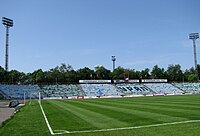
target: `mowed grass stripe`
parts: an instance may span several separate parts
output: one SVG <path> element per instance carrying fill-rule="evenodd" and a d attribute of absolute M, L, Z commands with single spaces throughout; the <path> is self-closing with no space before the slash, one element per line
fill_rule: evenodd
<path fill-rule="evenodd" d="M 164 115 L 164 116 L 159 114 L 153 113 L 153 114 L 141 111 L 126 109 L 128 108 L 123 108 L 112 106 L 105 105 L 101 104 L 89 103 L 86 101 L 70 101 L 66 102 L 72 103 L 77 106 L 85 109 L 85 108 L 89 110 L 103 114 L 107 116 L 112 117 L 122 122 L 126 122 L 129 123 L 125 126 L 122 127 L 127 127 L 141 125 L 156 123 L 160 123 L 163 122 L 163 119 L 168 118 L 169 120 L 169 117 Z M 181 120 L 183 120 L 182 118 Z"/>
<path fill-rule="evenodd" d="M 92 129 L 96 129 L 111 128 L 115 127 L 126 126 L 126 122 L 121 122 L 116 119 L 109 117 L 105 115 L 101 114 L 100 113 L 91 111 L 84 108 L 81 108 L 77 106 L 67 103 L 66 103 L 63 101 L 48 101 L 51 103 L 56 105 L 60 108 L 68 112 L 77 116 L 81 119 L 88 123 L 88 124 L 92 125 Z M 91 127 L 89 128 L 87 128 L 87 126 L 83 128 L 80 126 L 75 126 L 79 129 L 78 130 L 91 129 Z M 62 124 L 66 124 L 65 123 L 64 121 L 70 121 L 74 119 L 70 118 L 67 120 L 66 120 L 62 121 Z M 71 130 L 70 126 L 67 128 L 66 128 L 68 131 Z M 79 120 L 75 120 L 78 122 L 79 122 Z M 58 127 L 57 129 L 59 129 Z M 73 127 L 72 129 L 74 129 Z"/>
<path fill-rule="evenodd" d="M 79 103 L 80 105 L 84 105 L 83 108 L 85 106 L 85 108 L 91 107 L 95 107 L 99 109 L 97 110 L 104 111 L 113 111 L 109 113 L 115 112 L 113 113 L 119 113 L 117 117 L 119 120 L 123 121 L 127 121 L 129 122 L 131 126 L 148 124 L 157 123 L 170 122 L 187 120 L 189 119 L 177 116 L 173 116 L 169 115 L 165 112 L 161 114 L 159 108 L 156 112 L 153 108 L 153 110 L 147 110 L 147 108 L 145 107 L 141 107 L 137 108 L 133 105 L 127 105 L 119 103 L 112 103 L 110 102 L 108 103 L 104 101 L 83 101 L 70 101 L 74 103 Z M 156 109 L 160 107 L 155 107 Z M 90 109 L 93 110 L 93 108 Z M 126 116 L 121 116 L 124 115 Z M 112 117 L 112 114 L 111 115 Z M 126 118 L 123 118 L 124 117 Z"/>
<path fill-rule="evenodd" d="M 124 102 L 126 103 L 119 101 L 115 101 L 115 103 L 112 102 L 112 100 L 107 100 L 103 101 L 95 101 L 91 103 L 94 103 L 108 105 L 112 106 L 116 106 L 125 107 L 129 109 L 132 109 L 146 112 L 164 114 L 162 115 L 167 115 L 177 117 L 183 117 L 189 119 L 199 119 L 200 111 L 199 109 L 193 109 L 188 106 L 188 108 L 186 107 L 183 108 L 178 106 L 170 106 L 170 104 L 166 104 L 165 106 L 157 104 L 148 104 L 148 102 L 143 102 L 137 103 L 139 102 L 134 102 L 134 100 L 131 102 Z M 133 97 L 132 99 L 134 99 Z"/>
<path fill-rule="evenodd" d="M 187 108 L 185 107 L 189 108 L 188 107 L 192 109 L 192 108 L 196 109 L 200 109 L 199 105 L 200 103 L 200 101 L 194 100 L 193 99 L 191 103 L 190 101 L 173 102 L 165 100 L 166 101 L 153 101 L 155 100 L 145 102 L 145 100 L 143 101 L 122 101 L 125 102 L 137 104 L 143 104 L 147 105 L 145 104 L 152 105 L 158 105 L 169 106 L 173 107 L 172 106 L 183 108 Z M 170 96 L 166 96 L 164 97 L 168 97 Z M 175 97 L 177 96 L 172 96 Z"/>
<path fill-rule="evenodd" d="M 49 101 L 46 100 L 42 101 L 42 105 L 47 117 L 52 128 L 54 130 L 58 128 L 62 130 L 67 128 L 69 128 L 65 126 L 69 126 L 73 128 L 80 126 L 88 128 L 93 128 L 93 126 L 83 120 L 78 116 L 75 115 L 71 113 L 67 110 L 66 109 L 61 107 L 56 104 L 55 104 L 54 100 Z"/>
<path fill-rule="evenodd" d="M 164 104 L 167 100 L 168 103 L 192 103 L 193 105 L 193 101 L 200 102 L 199 97 L 199 95 L 185 95 L 181 96 L 163 96 L 155 97 L 157 96 L 151 97 L 134 97 L 134 99 L 135 102 L 157 102 L 161 103 L 164 102 Z M 121 101 L 130 101 L 128 100 L 133 98 L 133 97 L 129 97 L 131 98 L 127 98 L 125 99 L 121 98 Z M 113 99 L 113 101 L 118 101 L 117 99 Z M 189 98 L 186 97 L 190 96 L 189 97 Z"/>
<path fill-rule="evenodd" d="M 193 95 L 188 101 L 192 102 L 193 103 L 189 105 L 189 104 L 185 106 L 185 104 L 179 104 L 175 105 L 170 103 L 170 100 L 166 99 L 167 97 L 168 98 L 174 97 L 175 101 L 177 98 L 177 96 L 170 96 L 166 97 L 161 97 L 165 99 L 165 100 L 166 101 L 161 103 L 156 101 L 154 104 L 152 101 L 153 100 L 156 98 L 161 99 L 157 97 L 146 97 L 140 99 L 136 98 L 120 99 L 121 100 L 111 99 L 107 99 L 104 101 L 94 101 L 96 102 L 100 102 L 104 103 L 105 102 L 112 103 L 114 100 L 118 105 L 123 104 L 125 103 L 130 105 L 128 106 L 143 107 L 148 107 L 148 105 L 150 109 L 156 110 L 156 109 L 167 111 L 170 109 L 173 109 L 171 110 L 172 112 L 170 113 L 175 113 L 180 114 L 182 113 L 192 115 L 190 114 L 194 113 L 194 116 L 198 116 L 200 113 L 200 107 L 199 105 L 193 108 L 193 105 L 199 103 L 200 105 L 199 99 L 195 100 L 193 100 Z M 191 97 L 189 96 L 180 96 L 183 97 Z M 152 100 L 148 99 L 150 98 L 152 98 Z M 200 95 L 196 95 L 199 96 L 200 96 Z M 180 97 L 179 95 L 178 98 Z M 146 99 L 144 98 L 148 98 Z M 137 101 L 139 100 L 139 102 Z M 166 107 L 166 110 L 165 109 Z"/>
<path fill-rule="evenodd" d="M 81 101 L 74 100 L 62 101 L 49 101 L 50 103 L 54 103 L 54 105 L 58 106 L 60 111 L 61 109 L 63 113 L 62 113 L 61 117 L 67 111 L 72 113 L 79 118 L 72 119 L 70 116 L 70 122 L 78 122 L 75 120 L 79 120 L 79 123 L 84 122 L 88 122 L 83 124 L 87 125 L 86 124 L 88 123 L 90 127 L 81 127 L 83 130 L 86 129 L 110 128 L 115 127 L 120 127 L 150 124 L 155 123 L 169 122 L 180 121 L 189 120 L 188 116 L 181 116 L 176 113 L 175 115 L 173 110 L 170 110 L 173 108 L 164 108 L 165 110 L 163 111 L 163 106 L 160 107 L 158 106 L 139 105 L 135 103 L 134 102 L 130 104 L 130 102 L 132 102 L 134 98 L 130 99 L 126 99 L 130 101 L 125 103 L 124 103 L 120 101 L 125 99 L 117 99 L 119 100 L 117 102 L 116 99 L 85 100 Z M 110 123 L 106 123 L 111 121 L 110 120 L 110 119 L 115 120 L 112 126 Z M 195 119 L 194 116 L 189 116 L 190 118 Z M 61 119 L 60 121 L 65 121 L 65 119 Z M 67 118 L 67 114 L 65 117 Z M 59 121 L 57 121 L 58 125 Z M 66 127 L 62 127 L 62 129 L 64 128 Z"/>
<path fill-rule="evenodd" d="M 170 101 L 163 99 L 166 101 L 155 101 L 154 99 L 150 101 L 148 100 L 150 99 L 142 99 L 142 102 L 140 99 L 139 102 L 137 98 L 128 98 L 127 100 L 123 99 L 119 102 L 130 103 L 139 104 L 158 105 L 156 104 L 160 105 L 167 106 L 167 105 L 179 107 L 184 107 L 182 108 L 188 107 L 186 108 L 190 107 L 188 108 L 200 109 L 200 105 L 199 107 L 200 102 L 198 98 L 198 100 L 192 100 L 192 102 L 190 101 L 186 101 L 187 99 L 185 101 L 181 101 L 173 102 L 175 101 Z M 119 101 L 113 100 L 108 100 L 110 101 L 114 101 L 118 102 Z M 134 99 L 132 101 L 128 100 L 130 99 Z M 167 97 L 173 97 L 171 96 L 164 96 Z M 177 96 L 172 96 L 175 97 L 177 98 Z"/>
<path fill-rule="evenodd" d="M 6 122 L 7 123 L 0 128 L 0 135 L 3 136 L 11 135 L 18 136 L 28 136 L 26 135 L 33 136 L 37 135 L 39 136 L 50 135 L 49 131 L 45 123 L 45 121 L 40 108 L 37 101 L 32 101 L 31 105 L 27 105 L 20 110 L 12 119 Z M 135 129 L 125 130 L 120 130 L 104 132 L 98 132 L 71 134 L 63 134 L 66 136 L 103 136 L 107 135 L 112 136 L 131 136 L 135 135 L 140 136 L 185 136 L 199 136 L 200 130 L 200 122 L 194 123 L 180 124 L 172 125 L 155 127 Z M 181 107 L 181 105 L 186 105 L 187 103 L 188 107 L 195 105 L 195 106 L 200 105 L 200 95 L 196 95 L 194 96 L 190 95 L 188 96 L 156 97 L 133 98 L 113 99 L 94 99 L 79 101 L 81 100 L 75 100 L 75 101 L 81 102 L 92 103 L 103 106 L 102 108 L 109 108 L 104 106 L 112 106 L 119 108 L 131 109 L 131 107 L 135 109 L 134 105 L 138 105 L 135 102 L 141 103 L 138 106 L 142 108 L 149 103 L 153 103 L 151 105 L 152 107 L 154 103 L 157 104 L 161 103 L 161 107 L 165 107 L 164 103 L 173 105 L 177 103 L 177 106 Z M 96 130 L 93 125 L 80 118 L 79 116 L 72 113 L 65 109 L 67 107 L 66 103 L 70 102 L 71 100 L 62 101 L 63 104 L 57 103 L 58 105 L 52 103 L 50 103 L 54 101 L 42 101 L 43 108 L 48 114 L 48 120 L 51 120 L 50 124 L 55 127 L 52 129 L 57 130 L 68 128 L 72 129 L 69 131 Z M 109 117 L 115 110 L 104 110 L 105 115 Z M 196 114 L 200 114 L 198 108 L 194 108 L 192 112 L 196 112 Z M 177 116 L 185 118 L 183 113 Z M 67 104 L 73 106 L 74 100 L 72 100 L 73 103 Z M 114 114 L 113 119 L 118 115 Z M 62 104 L 62 108 L 57 106 Z M 130 115 L 128 119 L 133 119 Z M 157 112 L 156 110 L 155 113 L 159 113 L 159 108 Z M 118 104 L 125 104 L 125 108 L 124 106 Z M 187 115 L 188 117 L 195 114 Z M 128 124 L 131 122 L 124 121 Z M 55 131 L 58 132 L 63 132 L 61 131 Z M 164 114 L 162 109 L 162 114 Z M 124 115 L 129 115 L 128 113 Z M 119 105 L 118 107 L 115 105 Z M 176 113 L 173 117 L 175 117 Z"/>
<path fill-rule="evenodd" d="M 52 117 L 55 119 L 49 119 L 53 122 L 52 125 L 54 130 L 80 131 L 83 130 L 97 130 L 102 129 L 117 128 L 135 126 L 147 125 L 164 123 L 169 122 L 176 122 L 190 120 L 196 120 L 200 119 L 200 111 L 198 107 L 190 107 L 188 108 L 180 103 L 181 102 L 188 103 L 186 102 L 191 102 L 194 104 L 199 104 L 199 99 L 193 99 L 193 96 L 186 96 L 191 98 L 184 101 L 182 101 L 183 98 L 176 100 L 181 97 L 173 96 L 173 99 L 170 95 L 170 97 L 155 97 L 133 98 L 111 99 L 97 99 L 75 100 L 51 100 L 46 102 L 50 104 L 47 110 L 52 108 L 56 109 L 47 113 L 50 118 Z M 59 118 L 56 118 L 51 115 L 56 114 L 58 111 Z M 178 101 L 178 104 L 173 104 Z M 57 125 L 61 123 L 63 125 Z M 160 103 L 157 102 L 160 101 Z"/>
<path fill-rule="evenodd" d="M 86 108 L 81 108 L 76 105 L 69 103 L 71 101 L 54 101 L 52 102 L 56 104 L 56 105 L 68 110 L 70 112 L 76 115 L 77 115 L 84 120 L 90 123 L 91 124 L 92 124 L 97 128 L 102 128 L 102 127 L 104 128 L 106 124 L 104 123 L 106 122 L 110 122 L 110 124 L 112 127 L 116 126 L 116 127 L 127 124 L 119 121 L 118 121 L 112 117 L 109 117 L 103 114 L 97 113 L 99 112 L 94 112 L 90 110 L 89 110 Z"/>
<path fill-rule="evenodd" d="M 199 97 L 199 95 L 181 95 L 179 96 L 161 96 L 155 97 L 157 96 L 153 97 L 134 97 L 134 101 L 141 102 L 147 101 L 148 102 L 157 102 L 161 103 L 164 102 L 164 104 L 167 100 L 168 103 L 192 103 L 193 101 L 200 102 Z M 130 98 L 126 98 L 126 99 L 121 98 L 121 101 L 130 101 L 128 100 L 133 98 L 131 96 Z M 118 101 L 117 99 L 113 99 L 113 101 Z"/>

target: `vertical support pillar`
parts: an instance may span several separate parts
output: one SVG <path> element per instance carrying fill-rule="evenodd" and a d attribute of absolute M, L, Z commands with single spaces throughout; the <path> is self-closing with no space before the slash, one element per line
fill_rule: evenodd
<path fill-rule="evenodd" d="M 5 70 L 8 71 L 8 48 L 9 34 L 9 28 L 10 27 L 6 26 L 6 43 L 5 56 Z"/>
<path fill-rule="evenodd" d="M 197 64 L 197 60 L 196 47 L 196 42 L 195 44 L 196 39 L 200 38 L 199 37 L 199 33 L 190 33 L 189 36 L 189 40 L 190 38 L 193 42 L 194 54 L 194 59 L 195 69 L 195 73 L 197 81 L 199 81 L 199 77 Z"/>
<path fill-rule="evenodd" d="M 113 66 L 113 72 L 115 68 L 115 63 L 116 59 L 115 56 L 112 56 Z"/>
<path fill-rule="evenodd" d="M 197 64 L 197 60 L 196 47 L 195 39 L 193 39 L 193 43 L 194 53 L 194 60 L 195 68 L 195 72 L 197 80 L 198 81 L 199 80 L 198 71 Z"/>

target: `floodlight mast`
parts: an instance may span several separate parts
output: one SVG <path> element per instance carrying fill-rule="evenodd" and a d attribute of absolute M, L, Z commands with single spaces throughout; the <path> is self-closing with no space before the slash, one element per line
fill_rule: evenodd
<path fill-rule="evenodd" d="M 10 19 L 5 17 L 2 17 L 2 23 L 6 28 L 6 45 L 5 60 L 5 70 L 8 71 L 8 47 L 9 33 L 9 28 L 13 26 L 13 20 Z"/>
<path fill-rule="evenodd" d="M 193 42 L 194 54 L 194 60 L 195 68 L 195 72 L 197 80 L 198 82 L 199 78 L 197 66 L 197 60 L 196 47 L 196 41 L 195 43 L 196 39 L 200 38 L 199 37 L 199 33 L 190 33 L 189 36 L 189 40 L 190 38 Z"/>
<path fill-rule="evenodd" d="M 113 72 L 115 68 L 115 64 L 116 58 L 115 56 L 112 56 L 113 66 Z"/>

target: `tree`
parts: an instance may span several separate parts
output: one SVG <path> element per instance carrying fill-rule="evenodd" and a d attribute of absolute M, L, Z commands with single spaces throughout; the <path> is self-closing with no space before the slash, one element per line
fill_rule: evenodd
<path fill-rule="evenodd" d="M 8 72 L 8 82 L 15 83 L 23 82 L 25 79 L 25 74 L 22 72 L 20 72 L 16 70 L 12 70 Z"/>
<path fill-rule="evenodd" d="M 173 65 L 169 65 L 166 71 L 165 72 L 164 68 L 159 68 L 158 65 L 155 65 L 150 74 L 150 70 L 147 68 L 141 71 L 137 71 L 133 69 L 126 69 L 122 67 L 117 67 L 111 74 L 111 71 L 100 65 L 95 67 L 95 71 L 90 69 L 87 67 L 81 68 L 76 71 L 75 71 L 71 65 L 62 63 L 61 65 L 51 69 L 47 71 L 43 71 L 42 69 L 35 70 L 34 72 L 26 74 L 27 73 L 20 72 L 16 70 L 6 71 L 5 71 L 3 67 L 0 66 L 0 82 L 17 83 L 32 83 L 36 84 L 43 83 L 49 83 L 53 84 L 58 83 L 78 83 L 79 80 L 84 79 L 115 79 L 113 80 L 119 79 L 123 79 L 128 77 L 130 79 L 138 79 L 142 78 L 145 79 L 156 78 L 158 79 L 162 78 L 166 78 L 170 81 L 182 82 L 183 81 L 188 82 L 193 82 L 197 81 L 195 73 L 196 73 L 194 68 L 190 68 L 189 70 L 186 69 L 184 73 L 181 69 L 181 67 L 179 64 Z M 200 78 L 200 65 L 197 65 L 198 72 Z"/>
<path fill-rule="evenodd" d="M 5 80 L 6 72 L 3 67 L 0 66 L 0 82 L 4 82 Z"/>
<path fill-rule="evenodd" d="M 43 73 L 42 69 L 39 69 L 36 74 L 36 83 L 43 83 L 45 78 L 44 71 Z"/>
<path fill-rule="evenodd" d="M 95 69 L 96 79 L 110 79 L 111 71 L 102 66 L 96 66 Z"/>
<path fill-rule="evenodd" d="M 157 79 L 155 78 L 160 79 L 166 78 L 165 74 L 165 70 L 163 68 L 159 68 L 158 65 L 155 65 L 152 70 L 151 73 L 151 77 Z"/>
<path fill-rule="evenodd" d="M 139 79 L 140 77 L 140 72 L 138 71 L 133 70 L 135 69 L 128 69 L 129 73 L 129 78 L 132 79 Z"/>
<path fill-rule="evenodd" d="M 190 82 L 194 82 L 197 81 L 196 74 L 190 74 L 188 77 L 188 81 Z"/>
<path fill-rule="evenodd" d="M 29 73 L 28 75 L 29 81 L 28 82 L 35 84 L 44 82 L 45 77 L 44 79 L 45 76 L 42 70 L 43 69 L 37 69 L 39 70 L 35 70 L 33 73 Z"/>
<path fill-rule="evenodd" d="M 140 76 L 140 78 L 147 79 L 151 78 L 150 77 L 149 71 L 150 71 L 147 67 L 146 69 L 141 71 Z"/>
<path fill-rule="evenodd" d="M 200 80 L 200 65 L 198 63 L 197 65 L 198 77 L 199 79 L 197 80 Z"/>
<path fill-rule="evenodd" d="M 60 82 L 61 77 L 61 73 L 58 66 L 57 67 L 50 69 L 49 74 L 49 79 L 51 80 L 48 80 L 52 83 L 56 83 L 56 85 L 59 81 Z"/>
<path fill-rule="evenodd" d="M 78 70 L 77 71 L 77 79 L 79 80 L 83 79 L 87 80 L 90 79 L 94 79 L 95 77 L 94 70 L 89 69 L 88 67 L 83 67 L 85 68 L 82 68 Z"/>
<path fill-rule="evenodd" d="M 174 65 L 170 64 L 172 65 L 169 65 L 167 71 L 166 71 L 168 78 L 169 81 L 182 81 L 183 79 L 183 73 L 181 69 L 181 66 L 178 64 Z"/>
<path fill-rule="evenodd" d="M 62 80 L 62 83 L 78 83 L 77 74 L 77 72 L 73 70 L 71 71 L 67 72 L 66 71 L 64 76 L 65 78 L 66 79 Z"/>
<path fill-rule="evenodd" d="M 57 66 L 57 67 L 59 71 L 59 72 L 63 73 L 73 71 L 73 67 L 70 65 L 69 64 L 67 65 L 63 63 L 62 62 L 61 66 Z"/>
<path fill-rule="evenodd" d="M 185 71 L 183 76 L 184 80 L 184 81 L 189 82 L 193 82 L 197 81 L 195 69 L 193 67 L 191 68 L 190 69 Z M 198 64 L 198 66 L 199 66 L 199 65 Z"/>
<path fill-rule="evenodd" d="M 119 66 L 120 67 L 115 68 L 111 75 L 112 75 L 112 79 L 124 79 L 124 73 L 125 69 L 124 68 Z"/>

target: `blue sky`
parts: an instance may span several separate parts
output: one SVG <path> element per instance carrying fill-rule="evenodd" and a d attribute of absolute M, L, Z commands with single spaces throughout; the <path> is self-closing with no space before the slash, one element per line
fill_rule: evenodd
<path fill-rule="evenodd" d="M 48 70 L 63 63 L 72 65 L 75 70 L 85 67 L 93 69 L 95 65 L 102 65 L 111 70 L 112 66 L 111 56 L 115 55 L 117 60 L 115 65 L 138 70 L 142 70 L 146 68 L 152 68 L 155 64 L 166 69 L 169 64 L 180 64 L 183 70 L 190 68 L 194 66 L 192 41 L 188 39 L 188 34 L 192 32 L 196 32 L 200 33 L 200 0 L 0 0 L 0 17 L 7 17 L 14 20 L 14 26 L 10 29 L 9 50 L 9 70 L 14 69 L 25 72 L 32 72 L 38 69 Z M 4 67 L 5 45 L 5 28 L 1 23 L 0 28 L 0 65 Z M 200 62 L 200 38 L 197 41 L 197 52 L 198 62 Z"/>

